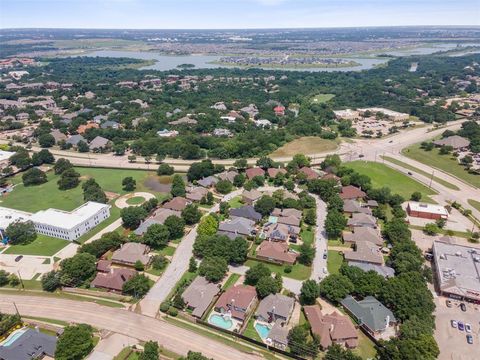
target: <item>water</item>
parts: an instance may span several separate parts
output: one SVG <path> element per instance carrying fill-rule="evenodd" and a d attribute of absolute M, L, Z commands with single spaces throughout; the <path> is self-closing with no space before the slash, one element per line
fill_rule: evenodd
<path fill-rule="evenodd" d="M 255 326 L 254 326 L 257 332 L 260 336 L 263 339 L 267 338 L 268 335 L 270 331 L 270 328 L 266 325 L 258 323 L 256 323 Z"/>
<path fill-rule="evenodd" d="M 214 314 L 210 316 L 208 322 L 218 327 L 228 330 L 233 326 L 233 324 L 232 320 L 228 319 L 228 320 L 224 317 L 220 315 L 216 314 Z"/>
<path fill-rule="evenodd" d="M 146 60 L 156 60 L 155 64 L 148 66 L 142 67 L 141 70 L 155 70 L 166 71 L 176 69 L 178 65 L 185 64 L 193 64 L 198 69 L 229 68 L 235 68 L 235 66 L 230 66 L 210 63 L 219 60 L 222 56 L 203 55 L 170 56 L 152 52 L 132 51 L 124 51 L 104 50 L 83 54 L 81 56 L 100 57 L 112 57 L 116 58 L 125 57 Z M 284 68 L 280 67 L 276 68 L 266 67 L 262 69 L 271 70 L 300 71 L 311 71 L 316 72 L 323 71 L 327 72 L 338 71 L 357 71 L 369 69 L 387 62 L 389 58 L 344 58 L 348 61 L 351 60 L 361 64 L 357 66 L 334 68 L 325 68 L 321 67 L 315 68 Z"/>
<path fill-rule="evenodd" d="M 24 334 L 26 330 L 25 329 L 21 329 L 19 330 L 18 330 L 9 335 L 9 337 L 0 345 L 7 347 L 13 344 L 19 338 Z"/>

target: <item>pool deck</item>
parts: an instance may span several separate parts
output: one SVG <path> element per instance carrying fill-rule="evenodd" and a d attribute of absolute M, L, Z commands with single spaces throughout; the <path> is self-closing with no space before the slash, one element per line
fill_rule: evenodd
<path fill-rule="evenodd" d="M 228 317 L 228 318 L 232 323 L 232 327 L 231 325 L 229 329 L 223 328 L 223 329 L 234 332 L 233 331 L 236 329 L 238 330 L 241 328 L 242 324 L 243 323 L 233 318 L 226 314 L 223 314 L 213 310 L 209 315 L 208 318 L 208 323 L 210 323 L 212 325 L 219 327 L 219 326 L 214 323 L 213 324 L 210 320 L 212 316 L 216 315 L 222 317 Z"/>

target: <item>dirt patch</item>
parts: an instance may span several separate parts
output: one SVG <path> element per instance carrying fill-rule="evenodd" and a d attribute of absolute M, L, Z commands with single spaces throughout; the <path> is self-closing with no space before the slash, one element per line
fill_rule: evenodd
<path fill-rule="evenodd" d="M 118 197 L 120 194 L 112 192 L 106 191 L 104 191 L 106 196 L 107 196 L 108 201 L 109 201 Z"/>
<path fill-rule="evenodd" d="M 169 193 L 171 190 L 171 178 L 169 177 L 161 176 L 163 177 L 150 176 L 144 181 L 143 185 L 148 189 L 154 192 L 158 192 Z"/>
<path fill-rule="evenodd" d="M 290 142 L 277 149 L 269 155 L 275 157 L 283 157 L 292 156 L 299 153 L 302 153 L 306 155 L 311 154 L 315 154 L 334 150 L 339 146 L 335 141 L 323 139 L 319 137 L 301 137 Z"/>

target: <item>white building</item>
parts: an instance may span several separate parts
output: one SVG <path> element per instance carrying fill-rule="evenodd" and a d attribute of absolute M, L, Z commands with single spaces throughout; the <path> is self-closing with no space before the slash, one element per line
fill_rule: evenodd
<path fill-rule="evenodd" d="M 36 230 L 38 233 L 67 240 L 75 240 L 77 239 L 105 220 L 110 216 L 110 205 L 93 202 L 88 202 L 70 212 L 54 209 L 49 209 L 40 211 L 31 215 L 30 220 L 34 222 Z"/>
<path fill-rule="evenodd" d="M 179 132 L 175 130 L 170 130 L 164 129 L 156 132 L 159 137 L 176 137 L 179 133 Z"/>
<path fill-rule="evenodd" d="M 368 111 L 374 115 L 377 113 L 381 113 L 388 117 L 390 119 L 395 122 L 398 121 L 404 121 L 409 119 L 409 114 L 405 113 L 402 113 L 388 109 L 384 108 L 374 107 L 369 108 L 357 109 L 361 116 L 362 115 L 363 115 Z"/>
<path fill-rule="evenodd" d="M 0 207 L 0 239 L 4 239 L 4 232 L 9 225 L 17 221 L 29 221 L 31 214 L 29 213 L 13 209 L 2 207 Z"/>
<path fill-rule="evenodd" d="M 258 127 L 263 127 L 261 128 L 267 127 L 271 127 L 272 125 L 272 124 L 269 120 L 265 119 L 262 119 L 258 120 L 254 120 L 255 125 Z"/>

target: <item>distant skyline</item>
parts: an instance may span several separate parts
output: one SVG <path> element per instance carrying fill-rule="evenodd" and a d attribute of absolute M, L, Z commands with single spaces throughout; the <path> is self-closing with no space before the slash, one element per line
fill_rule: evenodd
<path fill-rule="evenodd" d="M 87 28 L 110 29 L 223 29 L 341 27 L 437 25 L 480 25 L 480 0 L 337 0 L 103 0 L 0 0 L 0 28 Z"/>

